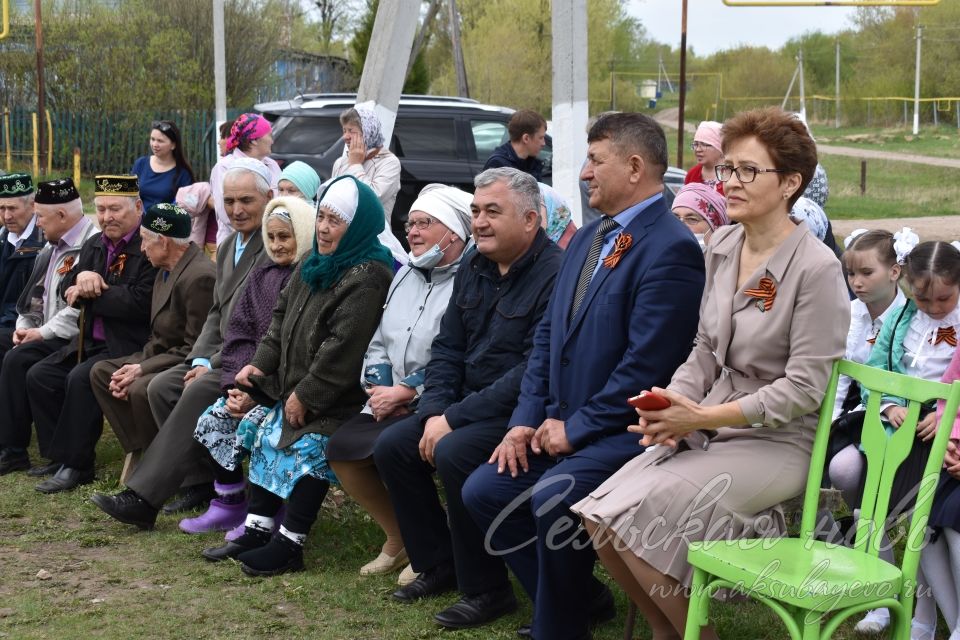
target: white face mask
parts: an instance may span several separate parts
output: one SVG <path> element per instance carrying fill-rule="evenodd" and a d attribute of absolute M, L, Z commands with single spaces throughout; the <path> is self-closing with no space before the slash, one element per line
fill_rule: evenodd
<path fill-rule="evenodd" d="M 702 251 L 705 251 L 705 234 L 701 233 L 694 233 L 695 236 L 699 244 Z"/>
<path fill-rule="evenodd" d="M 424 269 L 433 269 L 443 259 L 445 249 L 441 249 L 439 243 L 435 243 L 431 248 L 419 256 L 415 257 L 412 252 L 408 254 L 409 259 L 408 266 Z M 445 247 L 448 248 L 452 243 L 452 241 Z"/>

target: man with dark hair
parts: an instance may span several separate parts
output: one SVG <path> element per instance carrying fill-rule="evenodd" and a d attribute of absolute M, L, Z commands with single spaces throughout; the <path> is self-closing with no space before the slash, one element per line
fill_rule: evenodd
<path fill-rule="evenodd" d="M 662 180 L 667 164 L 666 141 L 661 127 L 649 117 L 631 112 L 602 116 L 589 132 L 588 159 L 580 177 L 589 183 L 590 205 L 605 215 L 579 231 L 567 248 L 548 309 L 538 327 L 521 386 L 519 402 L 510 419 L 508 431 L 491 458 L 464 482 L 462 502 L 486 535 L 486 548 L 491 554 L 503 556 L 535 604 L 533 625 L 519 633 L 542 640 L 578 640 L 589 637 L 589 625 L 615 616 L 612 593 L 592 575 L 595 555 L 578 520 L 568 509 L 644 449 L 626 428 L 638 419 L 626 399 L 655 386 L 664 386 L 690 351 L 697 326 L 699 305 L 704 283 L 704 260 L 693 234 L 664 206 Z"/>
<path fill-rule="evenodd" d="M 512 115 L 508 123 L 508 132 L 511 139 L 494 150 L 485 163 L 484 170 L 502 167 L 512 167 L 530 174 L 539 182 L 542 178 L 544 163 L 537 158 L 538 154 L 546 144 L 546 120 L 538 113 L 531 110 L 519 110 Z"/>
<path fill-rule="evenodd" d="M 517 604 L 503 561 L 484 553 L 483 533 L 465 510 L 459 496 L 464 479 L 486 460 L 502 437 L 516 403 L 527 355 L 532 347 L 533 333 L 547 305 L 562 253 L 540 227 L 540 191 L 532 177 L 512 168 L 497 168 L 480 173 L 475 180 L 476 191 L 471 207 L 477 250 L 458 271 L 449 304 L 436 335 L 417 412 L 385 430 L 375 443 L 374 458 L 395 509 L 403 542 L 418 578 L 392 594 L 397 601 L 410 602 L 460 587 L 461 599 L 434 617 L 443 627 L 460 628 L 482 625 L 514 610 Z M 433 478 L 434 472 L 442 479 L 448 506 L 444 513 Z"/>

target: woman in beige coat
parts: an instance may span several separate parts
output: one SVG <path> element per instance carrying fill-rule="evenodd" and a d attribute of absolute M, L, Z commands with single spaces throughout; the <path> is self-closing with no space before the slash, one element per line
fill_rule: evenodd
<path fill-rule="evenodd" d="M 604 566 L 636 603 L 650 625 L 655 639 L 682 637 L 688 601 L 683 589 L 693 574 L 686 560 L 687 543 L 694 540 L 781 535 L 785 527 L 778 504 L 803 492 L 820 405 L 834 360 L 843 356 L 849 306 L 839 261 L 804 225 L 791 221 L 788 211 L 812 178 L 817 162 L 815 144 L 801 124 L 778 108 L 742 112 L 723 126 L 724 162 L 716 168 L 726 192 L 729 218 L 741 224 L 717 230 L 706 252 L 707 275 L 695 348 L 665 390 L 653 389 L 670 399 L 672 406 L 662 411 L 639 411 L 639 424 L 629 429 L 643 436 L 642 445 L 659 445 L 634 459 L 572 509 L 582 516 Z M 706 628 L 702 638 L 716 638 L 712 629 Z"/>

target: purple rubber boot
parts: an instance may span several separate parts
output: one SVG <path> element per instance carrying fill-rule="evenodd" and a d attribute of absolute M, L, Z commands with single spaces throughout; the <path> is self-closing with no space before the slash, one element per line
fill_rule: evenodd
<path fill-rule="evenodd" d="M 217 531 L 230 531 L 239 525 L 242 530 L 247 513 L 248 504 L 245 499 L 239 502 L 233 503 L 224 502 L 221 498 L 230 495 L 242 494 L 245 483 L 222 485 L 214 482 L 215 489 L 219 497 L 212 500 L 206 512 L 195 518 L 187 518 L 180 521 L 178 526 L 183 531 L 190 534 L 196 534 Z"/>
<path fill-rule="evenodd" d="M 244 522 L 240 522 L 238 526 L 228 531 L 225 535 L 225 541 L 232 542 L 243 534 L 245 530 Z M 274 533 L 278 530 L 284 519 L 286 511 L 285 504 L 280 507 L 280 508 L 275 515 L 274 520 L 274 525 L 272 531 Z"/>

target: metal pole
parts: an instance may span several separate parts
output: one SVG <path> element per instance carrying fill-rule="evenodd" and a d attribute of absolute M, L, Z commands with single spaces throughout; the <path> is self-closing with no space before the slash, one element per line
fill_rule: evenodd
<path fill-rule="evenodd" d="M 918 25 L 916 39 L 916 58 L 915 81 L 914 113 L 912 134 L 916 135 L 919 134 L 919 120 L 920 98 L 920 79 L 921 57 L 922 25 Z"/>
<path fill-rule="evenodd" d="M 840 128 L 840 41 L 838 37 L 836 44 L 836 58 L 835 81 L 835 128 Z"/>
<path fill-rule="evenodd" d="M 802 49 L 799 52 L 798 63 L 800 103 L 800 114 L 801 118 L 805 123 L 807 120 L 805 98 L 804 69 L 803 71 L 803 54 Z"/>
<path fill-rule="evenodd" d="M 215 119 L 217 128 L 227 120 L 226 95 L 225 60 L 224 6 L 224 0 L 213 0 L 212 6 L 213 10 L 214 65 L 215 87 Z M 214 150 L 214 158 L 219 158 L 219 150 L 217 146 L 218 136 L 214 134 L 213 138 Z"/>
<path fill-rule="evenodd" d="M 454 56 L 454 61 L 457 80 L 458 96 L 463 97 L 469 97 L 469 90 L 468 86 L 462 47 L 460 27 L 460 19 L 456 4 L 456 0 L 449 0 L 449 15 L 451 27 L 451 37 Z"/>
<path fill-rule="evenodd" d="M 81 180 L 81 151 L 79 147 L 75 147 L 73 150 L 73 180 L 76 187 L 79 191 Z"/>
<path fill-rule="evenodd" d="M 38 118 L 36 113 L 31 114 L 33 136 L 32 137 L 32 167 L 33 175 L 40 175 L 38 149 L 38 138 L 39 134 L 38 127 Z"/>
<path fill-rule="evenodd" d="M 34 0 L 35 22 L 35 40 L 37 72 L 37 112 L 40 116 L 38 122 L 37 144 L 40 154 L 38 175 L 44 175 L 46 168 L 46 161 L 45 124 L 43 116 L 46 112 L 45 105 L 45 95 L 44 72 L 42 18 L 41 11 L 41 0 Z"/>
<path fill-rule="evenodd" d="M 8 174 L 12 171 L 12 142 L 10 136 L 10 110 L 5 108 L 3 114 L 4 139 L 5 141 L 5 169 Z M 958 123 L 960 123 L 960 115 L 958 115 Z M 958 124 L 958 128 L 960 128 L 960 124 Z"/>
<path fill-rule="evenodd" d="M 683 167 L 685 113 L 686 85 L 686 49 L 687 27 L 687 11 L 688 5 L 687 0 L 682 0 L 681 44 L 680 45 L 680 71 L 679 90 L 678 123 L 677 162 L 678 167 Z"/>

